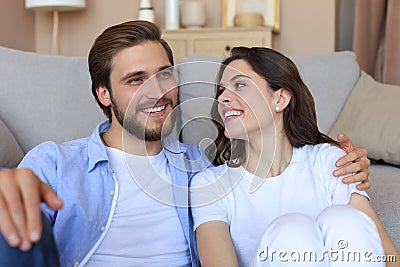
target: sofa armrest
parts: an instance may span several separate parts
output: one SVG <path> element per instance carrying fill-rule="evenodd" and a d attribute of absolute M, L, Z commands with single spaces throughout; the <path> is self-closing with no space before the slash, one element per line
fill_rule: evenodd
<path fill-rule="evenodd" d="M 24 155 L 24 153 L 11 132 L 2 120 L 0 118 L 0 167 L 9 168 L 13 168 L 17 166 L 21 160 Z"/>

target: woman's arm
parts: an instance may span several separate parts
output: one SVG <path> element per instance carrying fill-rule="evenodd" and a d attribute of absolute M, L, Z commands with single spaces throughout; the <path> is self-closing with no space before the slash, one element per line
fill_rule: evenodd
<path fill-rule="evenodd" d="M 228 225 L 226 222 L 218 221 L 211 221 L 202 224 L 196 228 L 196 232 L 197 244 L 201 265 L 204 267 L 237 267 L 238 263 L 236 253 L 232 241 L 230 234 Z"/>
<path fill-rule="evenodd" d="M 351 196 L 349 204 L 353 206 L 366 214 L 373 220 L 377 227 L 382 243 L 385 255 L 395 255 L 396 259 L 396 262 L 386 262 L 386 266 L 400 267 L 400 256 L 399 252 L 390 238 L 388 234 L 378 216 L 372 207 L 368 199 L 360 194 L 354 193 Z"/>

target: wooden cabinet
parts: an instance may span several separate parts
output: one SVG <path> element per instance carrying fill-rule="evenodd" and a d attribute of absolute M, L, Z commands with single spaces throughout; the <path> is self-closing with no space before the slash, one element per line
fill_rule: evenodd
<path fill-rule="evenodd" d="M 227 56 L 232 48 L 235 46 L 257 46 L 272 47 L 272 28 L 266 27 L 259 27 L 257 28 L 211 28 L 191 29 L 169 30 L 164 30 L 162 36 L 170 45 L 174 53 L 176 63 L 179 63 L 186 55 L 193 54 L 203 54 L 213 56 Z"/>

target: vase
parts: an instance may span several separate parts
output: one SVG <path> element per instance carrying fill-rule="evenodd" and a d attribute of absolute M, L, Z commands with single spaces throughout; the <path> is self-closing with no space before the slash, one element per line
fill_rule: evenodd
<path fill-rule="evenodd" d="M 190 1 L 181 1 L 180 6 L 180 11 L 181 23 L 183 27 L 188 28 L 199 28 L 205 25 L 206 21 L 206 6 L 204 2 L 192 0 L 188 0 Z"/>
<path fill-rule="evenodd" d="M 168 30 L 174 30 L 179 28 L 179 0 L 165 0 L 165 28 Z"/>
<path fill-rule="evenodd" d="M 149 21 L 154 23 L 154 11 L 150 0 L 141 0 L 140 3 L 139 8 L 139 12 L 138 19 L 140 20 L 144 20 Z"/>
<path fill-rule="evenodd" d="M 250 27 L 248 28 L 262 26 L 264 25 L 264 19 L 262 14 L 257 12 L 240 12 L 234 15 L 234 26 L 237 27 Z"/>

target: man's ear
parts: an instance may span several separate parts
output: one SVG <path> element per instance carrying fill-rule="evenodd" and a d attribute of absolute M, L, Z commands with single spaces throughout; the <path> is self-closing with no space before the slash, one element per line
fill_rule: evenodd
<path fill-rule="evenodd" d="M 111 104 L 111 99 L 109 91 L 106 87 L 102 86 L 98 86 L 100 87 L 97 87 L 96 92 L 98 98 L 101 104 L 105 106 L 110 106 Z"/>
<path fill-rule="evenodd" d="M 291 98 L 291 94 L 288 90 L 284 88 L 281 88 L 275 92 L 276 96 L 277 96 L 276 107 L 280 107 L 275 109 L 278 112 L 283 111 L 287 106 L 290 102 Z"/>

